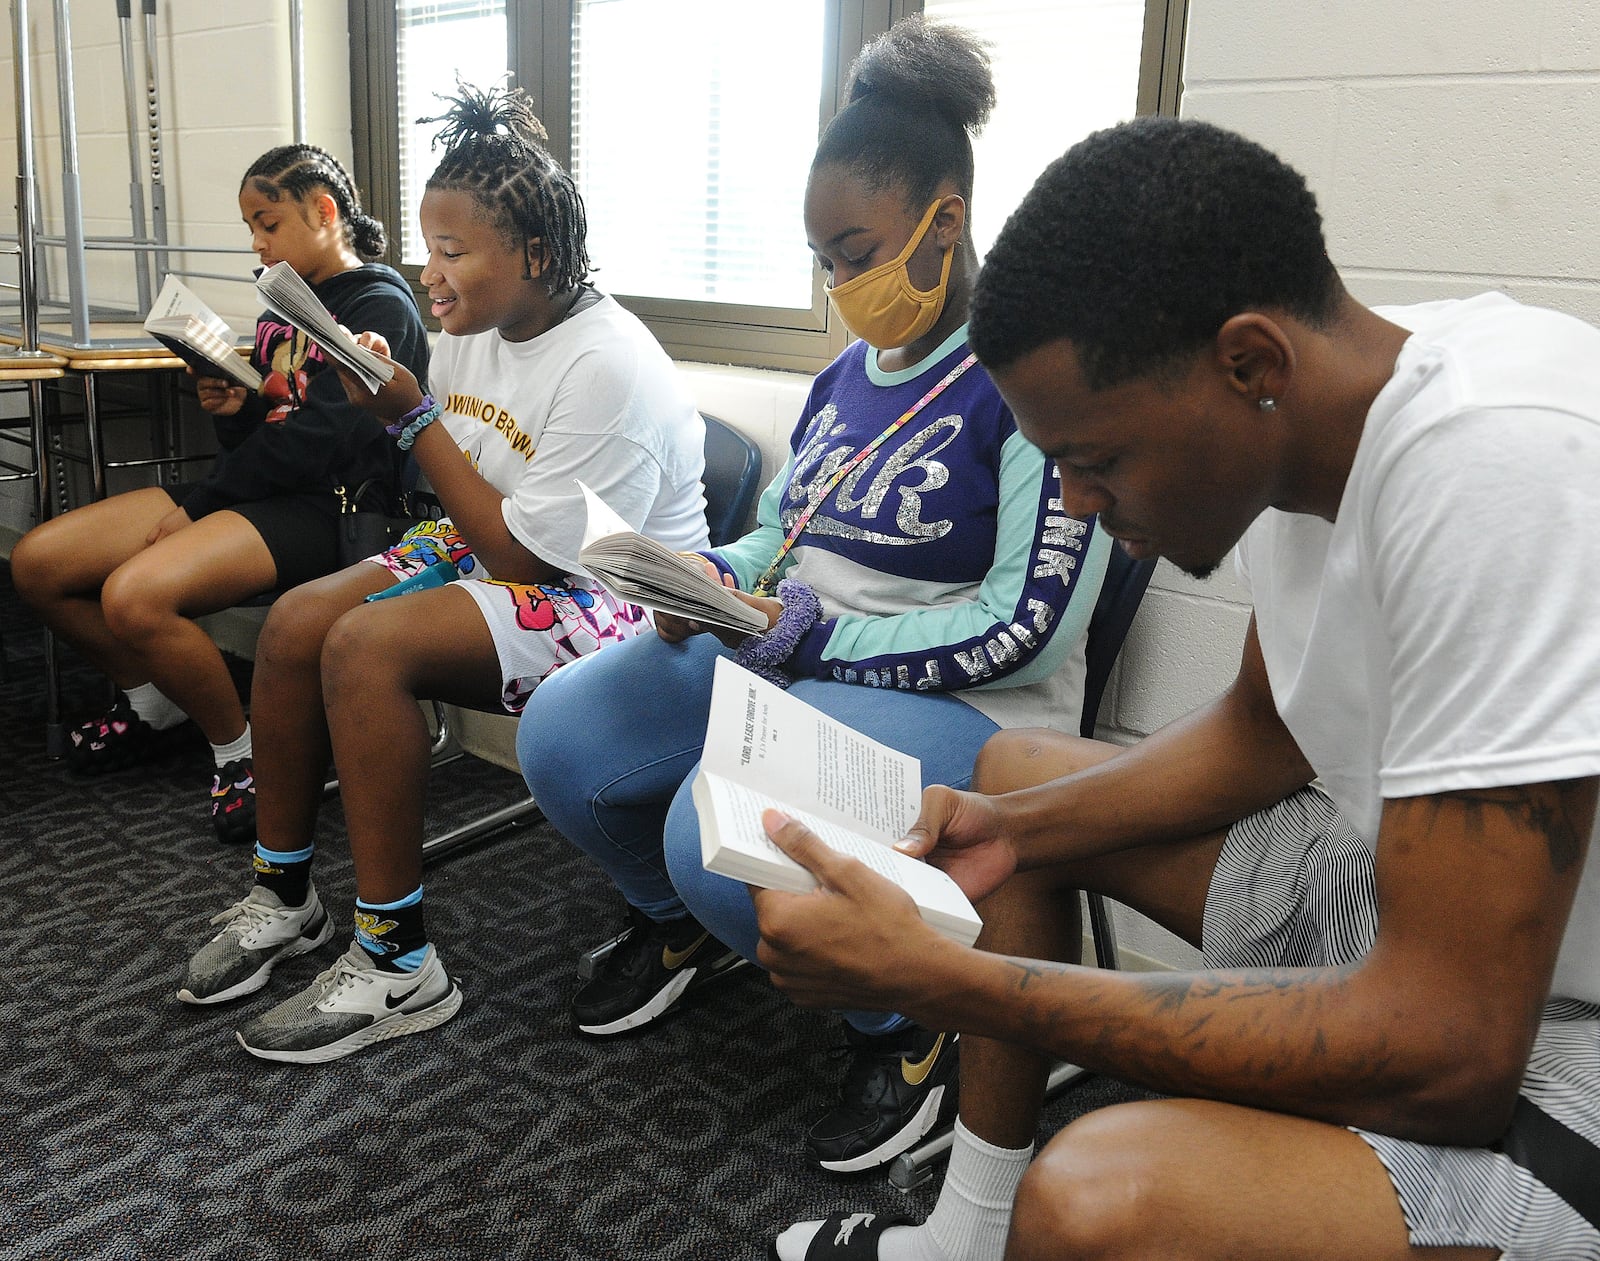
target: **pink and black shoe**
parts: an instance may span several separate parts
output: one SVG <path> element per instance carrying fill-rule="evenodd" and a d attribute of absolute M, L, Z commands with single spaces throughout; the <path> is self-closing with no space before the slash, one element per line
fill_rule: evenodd
<path fill-rule="evenodd" d="M 75 770 L 90 774 L 98 774 L 127 768 L 147 760 L 160 747 L 162 735 L 136 714 L 124 694 L 119 691 L 112 706 L 104 715 L 84 722 L 70 732 L 66 760 Z"/>
<path fill-rule="evenodd" d="M 227 763 L 215 773 L 211 793 L 211 820 L 219 842 L 227 844 L 255 843 L 256 837 L 256 805 L 252 758 L 243 758 Z"/>

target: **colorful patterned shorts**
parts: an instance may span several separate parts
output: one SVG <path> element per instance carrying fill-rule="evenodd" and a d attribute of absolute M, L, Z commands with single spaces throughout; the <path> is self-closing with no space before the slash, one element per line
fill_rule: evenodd
<path fill-rule="evenodd" d="M 411 529 L 394 548 L 368 559 L 404 580 L 444 561 L 454 564 L 460 576 L 454 583 L 476 601 L 493 638 L 502 670 L 502 704 L 509 713 L 519 714 L 538 683 L 561 666 L 609 643 L 631 638 L 652 627 L 643 609 L 620 601 L 594 580 L 573 575 L 568 586 L 517 584 L 488 578 L 468 545 L 448 519 L 420 523 Z"/>

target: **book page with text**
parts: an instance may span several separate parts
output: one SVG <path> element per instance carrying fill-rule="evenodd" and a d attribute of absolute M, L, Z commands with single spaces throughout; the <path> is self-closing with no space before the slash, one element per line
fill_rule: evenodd
<path fill-rule="evenodd" d="M 788 804 L 887 845 L 897 842 L 918 814 L 921 795 L 920 761 L 882 744 L 837 721 L 722 657 L 716 663 L 711 707 L 702 761 L 704 769 L 761 791 Z"/>
<path fill-rule="evenodd" d="M 773 807 L 804 824 L 832 849 L 857 860 L 910 895 L 926 922 L 945 935 L 970 946 L 981 929 L 981 920 L 961 889 L 944 871 L 892 848 L 916 815 L 920 799 L 920 762 L 852 729 L 725 658 L 717 658 L 706 741 L 691 793 L 700 817 L 702 862 L 707 870 L 756 885 L 804 894 L 815 886 L 811 874 L 776 847 L 766 835 L 760 815 Z"/>

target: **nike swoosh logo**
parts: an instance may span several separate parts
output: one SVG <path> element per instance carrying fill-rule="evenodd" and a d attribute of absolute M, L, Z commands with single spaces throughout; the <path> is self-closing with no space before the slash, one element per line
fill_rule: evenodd
<path fill-rule="evenodd" d="M 709 937 L 709 932 L 704 932 L 688 946 L 679 952 L 667 946 L 663 946 L 662 957 L 663 966 L 670 971 L 678 969 Z"/>
<path fill-rule="evenodd" d="M 419 993 L 424 986 L 424 983 L 420 983 L 401 995 L 385 994 L 384 999 L 386 1007 L 391 1010 L 398 1009 L 412 997 Z"/>
<path fill-rule="evenodd" d="M 937 1061 L 947 1035 L 941 1033 L 924 1059 L 915 1063 L 902 1059 L 902 1074 L 907 1084 L 914 1086 L 921 1085 Z"/>

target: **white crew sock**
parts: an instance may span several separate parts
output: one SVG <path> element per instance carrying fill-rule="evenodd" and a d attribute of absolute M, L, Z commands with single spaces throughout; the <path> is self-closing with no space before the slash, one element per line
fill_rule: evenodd
<path fill-rule="evenodd" d="M 999 1148 L 977 1137 L 957 1118 L 947 1174 L 933 1213 L 921 1226 L 891 1227 L 878 1239 L 878 1261 L 1002 1261 L 1016 1190 L 1033 1157 L 1033 1145 L 1020 1149 Z M 802 1261 L 821 1221 L 797 1223 L 779 1236 L 774 1245 L 779 1261 Z"/>
<path fill-rule="evenodd" d="M 167 730 L 186 720 L 187 714 L 151 682 L 123 690 L 134 713 L 155 730 Z"/>
<path fill-rule="evenodd" d="M 1000 1261 L 1004 1253 L 1016 1190 L 1034 1155 L 1033 1144 L 1020 1149 L 999 1148 L 974 1135 L 958 1118 L 954 1130 L 954 1141 L 945 1180 L 934 1210 L 922 1227 L 935 1247 L 926 1255 L 946 1261 Z"/>
<path fill-rule="evenodd" d="M 233 741 L 221 745 L 215 744 L 211 746 L 217 768 L 220 769 L 228 763 L 253 756 L 252 735 L 251 728 L 247 721 L 242 734 Z"/>

